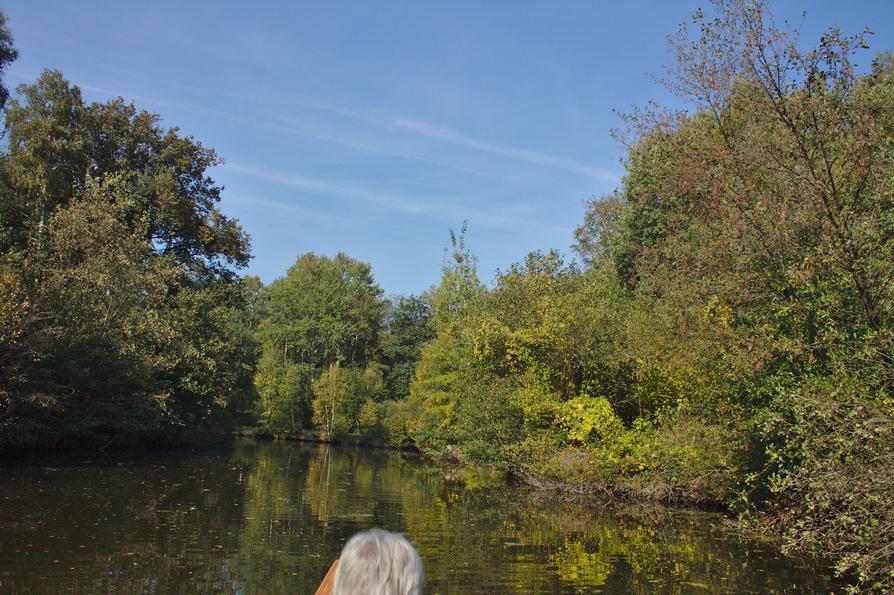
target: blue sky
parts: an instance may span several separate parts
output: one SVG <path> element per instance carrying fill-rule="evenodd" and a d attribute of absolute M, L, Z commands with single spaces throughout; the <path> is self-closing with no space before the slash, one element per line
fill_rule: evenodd
<path fill-rule="evenodd" d="M 478 257 L 481 276 L 486 280 L 533 249 L 569 248 L 586 199 L 609 193 L 619 185 L 621 151 L 609 133 L 619 123 L 613 109 L 624 110 L 652 99 L 671 101 L 651 77 L 667 62 L 665 37 L 705 2 L 675 1 L 573 2 L 476 1 L 276 2 L 119 2 L 15 0 L 3 3 L 21 56 L 7 74 L 10 86 L 32 81 L 45 68 L 57 68 L 92 101 L 122 95 L 217 150 L 226 162 L 212 173 L 226 187 L 222 209 L 239 220 L 252 237 L 254 258 L 248 270 L 268 282 L 281 275 L 303 251 L 332 254 L 340 250 L 371 263 L 377 279 L 388 294 L 421 292 L 438 280 L 449 230 L 469 219 L 468 245 Z M 894 48 L 894 1 L 775 2 L 777 15 L 798 19 L 806 8 L 806 35 L 813 40 L 829 24 L 854 32 L 871 26 L 873 51 Z"/>

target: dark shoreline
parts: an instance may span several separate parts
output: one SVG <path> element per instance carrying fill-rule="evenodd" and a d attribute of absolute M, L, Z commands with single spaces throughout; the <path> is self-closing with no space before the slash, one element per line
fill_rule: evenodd
<path fill-rule="evenodd" d="M 474 470 L 487 471 L 456 458 L 438 458 L 427 455 L 414 445 L 395 446 L 360 438 L 349 437 L 327 439 L 309 431 L 278 435 L 254 428 L 249 428 L 218 436 L 189 440 L 168 438 L 143 440 L 116 436 L 106 440 L 82 440 L 0 450 L 0 466 L 39 461 L 45 459 L 92 456 L 99 455 L 111 460 L 116 453 L 150 453 L 208 449 L 229 447 L 235 440 L 246 439 L 268 442 L 296 443 L 333 445 L 418 454 L 451 471 L 451 475 L 460 476 L 460 470 Z M 510 481 L 545 491 L 564 494 L 570 497 L 596 501 L 616 501 L 634 504 L 655 504 L 677 508 L 687 507 L 710 512 L 729 513 L 729 507 L 722 501 L 688 498 L 684 496 L 670 497 L 657 497 L 621 487 L 563 481 L 532 473 L 522 468 L 509 469 L 505 474 Z"/>
<path fill-rule="evenodd" d="M 356 446 L 374 449 L 421 453 L 417 447 L 411 445 L 397 446 L 368 441 L 360 439 L 344 438 L 332 440 L 323 438 L 311 432 L 303 432 L 295 434 L 279 435 L 256 430 L 235 431 L 234 437 L 266 441 L 273 441 L 340 445 L 349 446 Z"/>
<path fill-rule="evenodd" d="M 655 504 L 671 507 L 687 507 L 709 512 L 729 512 L 729 506 L 722 501 L 681 497 L 655 497 L 629 490 L 590 483 L 578 483 L 556 480 L 529 472 L 523 469 L 512 469 L 507 472 L 508 478 L 518 483 L 527 485 L 536 489 L 563 494 L 576 498 L 598 501 L 617 501 L 635 504 Z M 325 439 L 312 432 L 302 432 L 294 434 L 278 435 L 253 429 L 236 432 L 234 436 L 238 438 L 263 441 L 326 444 L 415 453 L 425 456 L 434 463 L 454 470 L 479 468 L 457 459 L 440 459 L 429 457 L 414 445 L 396 446 L 347 437 L 333 440 Z"/>

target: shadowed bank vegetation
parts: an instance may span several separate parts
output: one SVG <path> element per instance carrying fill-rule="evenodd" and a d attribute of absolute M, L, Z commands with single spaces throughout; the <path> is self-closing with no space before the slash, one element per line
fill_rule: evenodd
<path fill-rule="evenodd" d="M 763 4 L 719 1 L 670 38 L 672 61 L 665 84 L 690 106 L 688 111 L 643 108 L 623 118 L 626 174 L 616 194 L 591 202 L 576 236 L 577 261 L 556 252 L 534 253 L 482 285 L 463 230 L 453 234 L 440 283 L 419 297 L 384 299 L 368 265 L 342 254 L 333 258 L 307 254 L 269 287 L 234 273 L 247 260 L 247 237 L 214 206 L 221 190 L 204 174 L 215 154 L 121 101 L 87 105 L 59 73 L 46 73 L 6 107 L 8 147 L 0 168 L 2 265 L 0 426 L 4 446 L 123 436 L 131 439 L 226 431 L 250 408 L 264 431 L 285 436 L 312 430 L 328 440 L 349 436 L 420 449 L 464 464 L 514 473 L 536 483 L 609 496 L 724 504 L 738 513 L 743 527 L 776 537 L 787 551 L 822 554 L 864 589 L 894 589 L 894 350 L 894 286 L 894 60 L 884 52 L 862 70 L 853 61 L 866 50 L 866 37 L 829 30 L 810 51 L 796 44 L 797 32 L 776 25 Z M 15 57 L 7 34 L 0 59 Z"/>
<path fill-rule="evenodd" d="M 250 283 L 240 281 L 235 271 L 249 261 L 249 237 L 217 208 L 221 190 L 205 171 L 218 162 L 214 151 L 159 124 L 159 118 L 120 100 L 85 104 L 78 89 L 53 70 L 45 72 L 33 84 L 21 86 L 5 107 L 5 148 L 0 159 L 0 447 L 48 446 L 87 441 L 99 443 L 190 439 L 225 434 L 251 403 L 253 343 L 243 312 Z M 5 27 L 0 40 L 0 60 L 3 66 L 16 56 Z"/>

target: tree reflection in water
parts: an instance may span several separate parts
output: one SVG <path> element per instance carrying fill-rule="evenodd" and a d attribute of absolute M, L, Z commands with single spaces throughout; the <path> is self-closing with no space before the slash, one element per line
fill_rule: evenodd
<path fill-rule="evenodd" d="M 375 525 L 404 532 L 422 554 L 431 593 L 511 592 L 542 593 L 609 592 L 795 592 L 829 589 L 810 568 L 801 568 L 759 546 L 738 540 L 723 530 L 717 515 L 697 511 L 588 505 L 520 487 L 471 488 L 445 478 L 444 472 L 414 455 L 365 449 L 266 443 L 243 441 L 224 451 L 133 455 L 119 461 L 67 461 L 53 466 L 24 464 L 0 470 L 0 591 L 312 593 L 349 535 Z"/>

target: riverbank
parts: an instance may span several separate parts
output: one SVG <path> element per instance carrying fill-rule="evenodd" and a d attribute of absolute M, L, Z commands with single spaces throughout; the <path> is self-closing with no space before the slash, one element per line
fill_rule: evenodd
<path fill-rule="evenodd" d="M 383 442 L 379 442 L 359 437 L 345 436 L 334 439 L 330 439 L 323 437 L 317 433 L 309 430 L 285 433 L 274 433 L 262 429 L 253 428 L 249 429 L 242 429 L 234 433 L 234 437 L 253 439 L 261 441 L 275 441 L 353 446 L 376 449 L 421 453 L 421 451 L 413 445 L 394 445 Z"/>
<path fill-rule="evenodd" d="M 696 481 L 685 487 L 671 485 L 661 477 L 616 477 L 608 479 L 587 474 L 581 466 L 592 460 L 592 455 L 581 451 L 566 452 L 562 457 L 554 457 L 563 460 L 564 467 L 560 470 L 554 467 L 548 472 L 534 472 L 531 466 L 516 464 L 504 469 L 482 466 L 466 460 L 458 448 L 448 445 L 443 453 L 428 452 L 411 444 L 399 446 L 358 436 L 343 436 L 336 439 L 328 439 L 311 430 L 277 434 L 258 428 L 245 428 L 234 433 L 236 437 L 267 441 L 277 441 L 339 445 L 420 453 L 452 470 L 451 475 L 458 478 L 465 475 L 457 470 L 468 469 L 472 476 L 481 477 L 488 475 L 510 477 L 535 488 L 576 495 L 637 503 L 657 503 L 671 505 L 692 506 L 705 510 L 721 511 L 728 509 L 726 501 L 707 494 L 702 483 Z M 572 475 L 576 480 L 566 479 Z"/>

